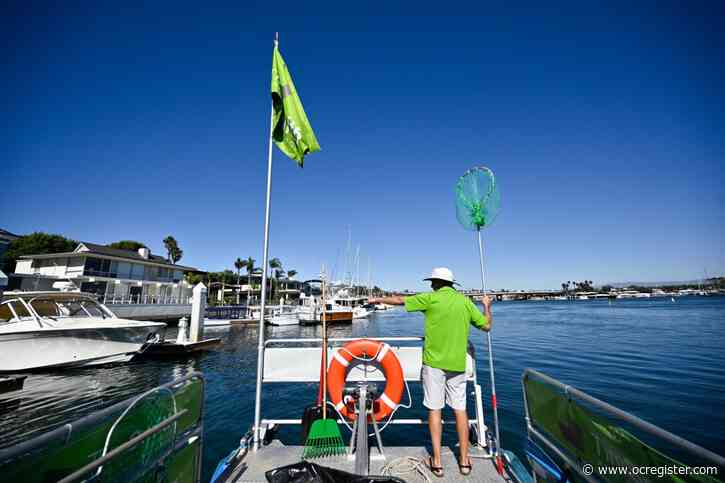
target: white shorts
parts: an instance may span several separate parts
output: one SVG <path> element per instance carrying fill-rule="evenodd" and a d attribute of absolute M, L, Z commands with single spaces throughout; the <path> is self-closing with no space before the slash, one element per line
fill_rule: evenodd
<path fill-rule="evenodd" d="M 431 410 L 441 410 L 444 406 L 444 402 L 450 407 L 455 410 L 466 410 L 466 388 L 467 384 L 465 372 L 458 372 L 448 371 L 423 365 L 421 371 L 421 377 L 423 385 L 424 395 L 423 405 Z"/>

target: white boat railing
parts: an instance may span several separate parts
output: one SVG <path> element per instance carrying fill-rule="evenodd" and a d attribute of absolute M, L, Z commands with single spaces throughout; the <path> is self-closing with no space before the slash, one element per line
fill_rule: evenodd
<path fill-rule="evenodd" d="M 309 383 L 320 382 L 321 346 L 322 338 L 279 338 L 264 341 L 262 373 L 261 384 L 265 385 L 271 383 Z M 422 360 L 422 347 L 423 337 L 365 337 L 365 339 L 384 342 L 390 345 L 400 362 L 406 383 L 420 383 Z M 470 344 L 466 367 L 467 380 L 472 382 L 475 402 L 475 416 L 469 422 L 476 430 L 477 443 L 482 452 L 473 453 L 471 457 L 488 458 L 492 457 L 487 439 L 487 428 L 484 419 L 481 387 L 477 380 L 475 355 Z M 378 368 L 365 364 L 351 367 L 347 377 L 348 382 L 363 381 L 376 382 L 385 381 L 384 375 Z M 286 418 L 268 419 L 260 418 L 261 433 L 276 425 L 301 425 L 301 419 Z M 328 338 L 328 361 L 332 361 L 336 351 L 346 343 L 362 338 Z M 387 424 L 426 425 L 429 421 L 416 418 L 397 418 L 393 415 Z M 444 421 L 443 424 L 454 424 L 454 421 Z M 263 413 L 260 402 L 260 414 Z M 339 424 L 344 422 L 338 418 Z"/>
<path fill-rule="evenodd" d="M 106 305 L 115 305 L 119 304 L 130 305 L 142 304 L 149 305 L 168 305 L 191 304 L 191 297 L 180 297 L 170 296 L 150 295 L 104 295 L 99 298 L 102 303 Z"/>

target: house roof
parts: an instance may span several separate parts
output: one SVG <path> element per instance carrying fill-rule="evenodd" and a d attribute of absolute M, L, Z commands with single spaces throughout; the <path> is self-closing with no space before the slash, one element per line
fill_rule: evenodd
<path fill-rule="evenodd" d="M 20 238 L 20 236 L 12 233 L 6 230 L 0 228 L 0 239 L 13 240 Z"/>
<path fill-rule="evenodd" d="M 18 258 L 25 259 L 44 259 L 62 257 L 69 257 L 87 255 L 96 255 L 131 260 L 144 263 L 151 263 L 181 270 L 199 272 L 199 270 L 193 267 L 178 265 L 168 262 L 164 257 L 156 255 L 150 254 L 148 258 L 144 258 L 136 251 L 120 249 L 105 246 L 87 242 L 81 242 L 74 252 L 55 253 L 49 254 L 25 255 Z"/>

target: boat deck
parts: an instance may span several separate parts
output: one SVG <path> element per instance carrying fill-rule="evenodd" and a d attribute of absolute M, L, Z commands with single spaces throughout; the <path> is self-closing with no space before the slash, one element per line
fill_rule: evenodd
<path fill-rule="evenodd" d="M 266 482 L 265 472 L 275 468 L 300 462 L 303 450 L 303 446 L 286 446 L 277 439 L 256 452 L 250 450 L 244 457 L 232 478 L 226 481 L 243 482 Z M 442 465 L 444 469 L 444 476 L 439 478 L 432 474 L 428 468 L 423 469 L 430 481 L 445 483 L 454 482 L 501 482 L 512 481 L 507 477 L 499 475 L 492 460 L 471 458 L 472 470 L 466 477 L 460 473 L 457 463 L 457 453 L 445 446 L 442 450 Z M 385 458 L 381 457 L 375 448 L 370 449 L 370 475 L 382 475 L 383 467 L 399 458 L 413 457 L 427 465 L 429 450 L 424 447 L 384 447 Z M 332 457 L 312 459 L 308 460 L 319 465 L 354 473 L 354 457 L 341 455 Z M 388 474 L 409 482 L 426 481 L 422 474 L 412 473 L 394 473 Z"/>

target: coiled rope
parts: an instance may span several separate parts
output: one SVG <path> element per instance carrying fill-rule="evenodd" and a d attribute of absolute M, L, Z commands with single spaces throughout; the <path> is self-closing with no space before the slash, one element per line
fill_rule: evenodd
<path fill-rule="evenodd" d="M 420 477 L 424 482 L 431 483 L 431 479 L 428 474 L 429 473 L 429 469 L 425 462 L 425 459 L 407 456 L 393 459 L 382 468 L 381 473 L 384 476 L 396 476 L 409 478 L 408 475 Z"/>

